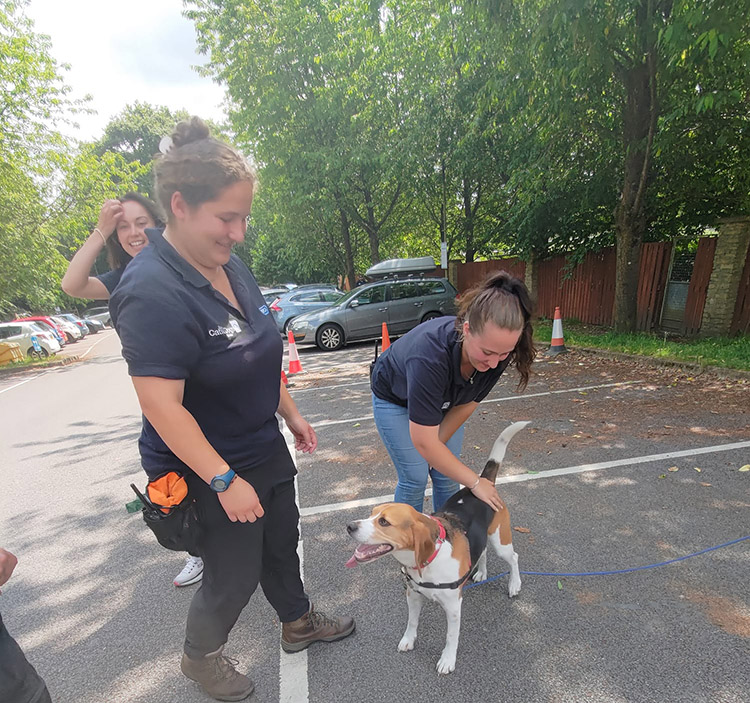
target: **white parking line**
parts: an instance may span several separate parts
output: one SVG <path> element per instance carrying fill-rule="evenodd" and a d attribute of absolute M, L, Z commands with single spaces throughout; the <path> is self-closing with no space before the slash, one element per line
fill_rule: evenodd
<path fill-rule="evenodd" d="M 633 381 L 620 382 L 587 386 L 536 393 L 515 395 L 496 399 L 486 399 L 481 402 L 484 404 L 520 400 L 537 397 L 568 393 L 581 392 L 605 388 L 619 387 L 644 382 L 641 380 L 631 380 Z M 360 417 L 341 420 L 332 420 L 316 422 L 314 426 L 317 432 L 318 428 L 330 426 L 364 421 L 373 419 L 373 414 Z"/>
<path fill-rule="evenodd" d="M 307 650 L 303 650 L 294 654 L 288 654 L 284 652 L 279 642 L 280 659 L 279 676 L 279 703 L 307 703 L 309 699 L 308 680 L 308 663 Z M 288 448 L 296 468 L 297 462 L 294 438 L 283 420 L 279 418 L 280 427 L 287 443 Z M 300 574 L 304 584 L 304 571 L 303 544 L 301 524 L 298 525 L 300 536 L 297 549 L 300 562 Z M 299 495 L 297 479 L 295 476 L 295 493 L 296 501 L 299 508 Z"/>
<path fill-rule="evenodd" d="M 659 461 L 736 450 L 750 447 L 750 441 L 743 441 L 734 443 L 704 447 L 616 460 L 541 471 L 533 474 L 520 474 L 500 477 L 496 481 L 496 485 L 508 483 L 521 482 L 558 477 L 558 476 L 602 470 L 621 466 L 642 464 Z M 303 508 L 300 512 L 302 517 L 338 512 L 360 507 L 365 507 L 393 501 L 394 496 L 390 494 L 363 499 Z M 427 489 L 426 495 L 431 495 L 431 489 Z"/>
<path fill-rule="evenodd" d="M 371 381 L 367 381 L 355 382 L 350 383 L 333 385 L 327 386 L 322 386 L 298 389 L 294 388 L 290 388 L 290 393 L 296 395 L 299 393 L 309 391 L 323 391 L 331 389 L 361 385 L 369 385 Z"/>
<path fill-rule="evenodd" d="M 20 386 L 33 380 L 47 373 L 47 371 L 45 371 L 17 383 L 4 389 L 0 390 L 0 394 L 8 391 Z"/>
<path fill-rule="evenodd" d="M 111 337 L 111 334 L 107 334 L 106 336 L 100 339 L 99 339 L 86 350 L 83 354 L 79 355 L 79 358 L 83 359 L 91 350 L 101 342 L 104 341 L 110 337 Z"/>

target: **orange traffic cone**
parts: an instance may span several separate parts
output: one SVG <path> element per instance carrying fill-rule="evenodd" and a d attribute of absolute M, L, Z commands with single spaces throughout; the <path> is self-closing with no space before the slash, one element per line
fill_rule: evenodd
<path fill-rule="evenodd" d="M 289 386 L 289 382 L 285 372 L 284 371 L 282 367 L 281 374 L 281 381 L 283 382 L 285 386 Z"/>
<path fill-rule="evenodd" d="M 382 351 L 385 351 L 391 344 L 388 332 L 386 323 L 384 321 L 382 324 Z"/>
<path fill-rule="evenodd" d="M 289 368 L 288 372 L 290 375 L 301 372 L 303 371 L 293 334 L 291 330 L 288 331 L 289 353 Z"/>
<path fill-rule="evenodd" d="M 556 305 L 554 316 L 552 333 L 551 344 L 547 352 L 547 356 L 553 356 L 569 351 L 565 348 L 560 307 Z"/>

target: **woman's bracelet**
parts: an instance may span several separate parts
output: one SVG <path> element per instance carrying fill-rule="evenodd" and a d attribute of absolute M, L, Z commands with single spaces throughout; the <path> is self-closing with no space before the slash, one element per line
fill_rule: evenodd
<path fill-rule="evenodd" d="M 476 481 L 470 488 L 471 492 L 472 491 L 479 485 L 480 481 L 480 477 L 477 477 Z"/>
<path fill-rule="evenodd" d="M 92 234 L 94 233 L 98 233 L 101 238 L 103 242 L 103 245 L 106 246 L 107 242 L 107 241 L 103 234 L 99 228 L 94 228 Z"/>

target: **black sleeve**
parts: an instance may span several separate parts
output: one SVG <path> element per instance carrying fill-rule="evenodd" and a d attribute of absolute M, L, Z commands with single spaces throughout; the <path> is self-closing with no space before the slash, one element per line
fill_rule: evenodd
<path fill-rule="evenodd" d="M 124 268 L 113 269 L 95 277 L 103 283 L 110 295 L 111 295 L 119 283 L 124 271 Z"/>
<path fill-rule="evenodd" d="M 111 299 L 110 306 L 113 323 L 121 340 L 123 356 L 128 364 L 130 376 L 154 376 L 169 379 L 186 379 L 200 358 L 203 334 L 184 303 L 166 290 L 163 295 L 155 298 L 133 293 L 117 294 Z"/>

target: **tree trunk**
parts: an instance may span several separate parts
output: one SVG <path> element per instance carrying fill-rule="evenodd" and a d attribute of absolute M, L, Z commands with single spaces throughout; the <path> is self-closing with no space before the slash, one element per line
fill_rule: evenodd
<path fill-rule="evenodd" d="M 354 264 L 351 241 L 349 221 L 346 213 L 343 208 L 339 208 L 341 224 L 341 232 L 345 250 L 345 257 L 346 275 L 349 285 L 349 289 L 353 289 L 356 283 Z"/>
<path fill-rule="evenodd" d="M 370 189 L 366 185 L 363 189 L 367 218 L 363 222 L 364 228 L 367 234 L 370 250 L 371 264 L 374 265 L 380 261 L 379 246 L 379 227 L 376 221 L 375 216 L 374 206 Z"/>
<path fill-rule="evenodd" d="M 470 263 L 474 261 L 476 250 L 474 239 L 474 211 L 472 207 L 472 202 L 471 191 L 468 181 L 465 177 L 463 180 L 463 229 L 465 237 L 465 262 Z"/>
<path fill-rule="evenodd" d="M 653 9 L 651 0 L 642 0 L 636 12 L 637 55 L 629 66 L 624 68 L 620 74 L 625 87 L 625 103 L 623 113 L 623 135 L 625 158 L 621 198 L 615 210 L 616 252 L 616 270 L 614 316 L 614 327 L 617 332 L 631 332 L 636 330 L 640 249 L 646 229 L 645 195 L 648 183 L 651 151 L 658 112 L 656 101 L 656 56 L 655 35 L 653 27 Z"/>

